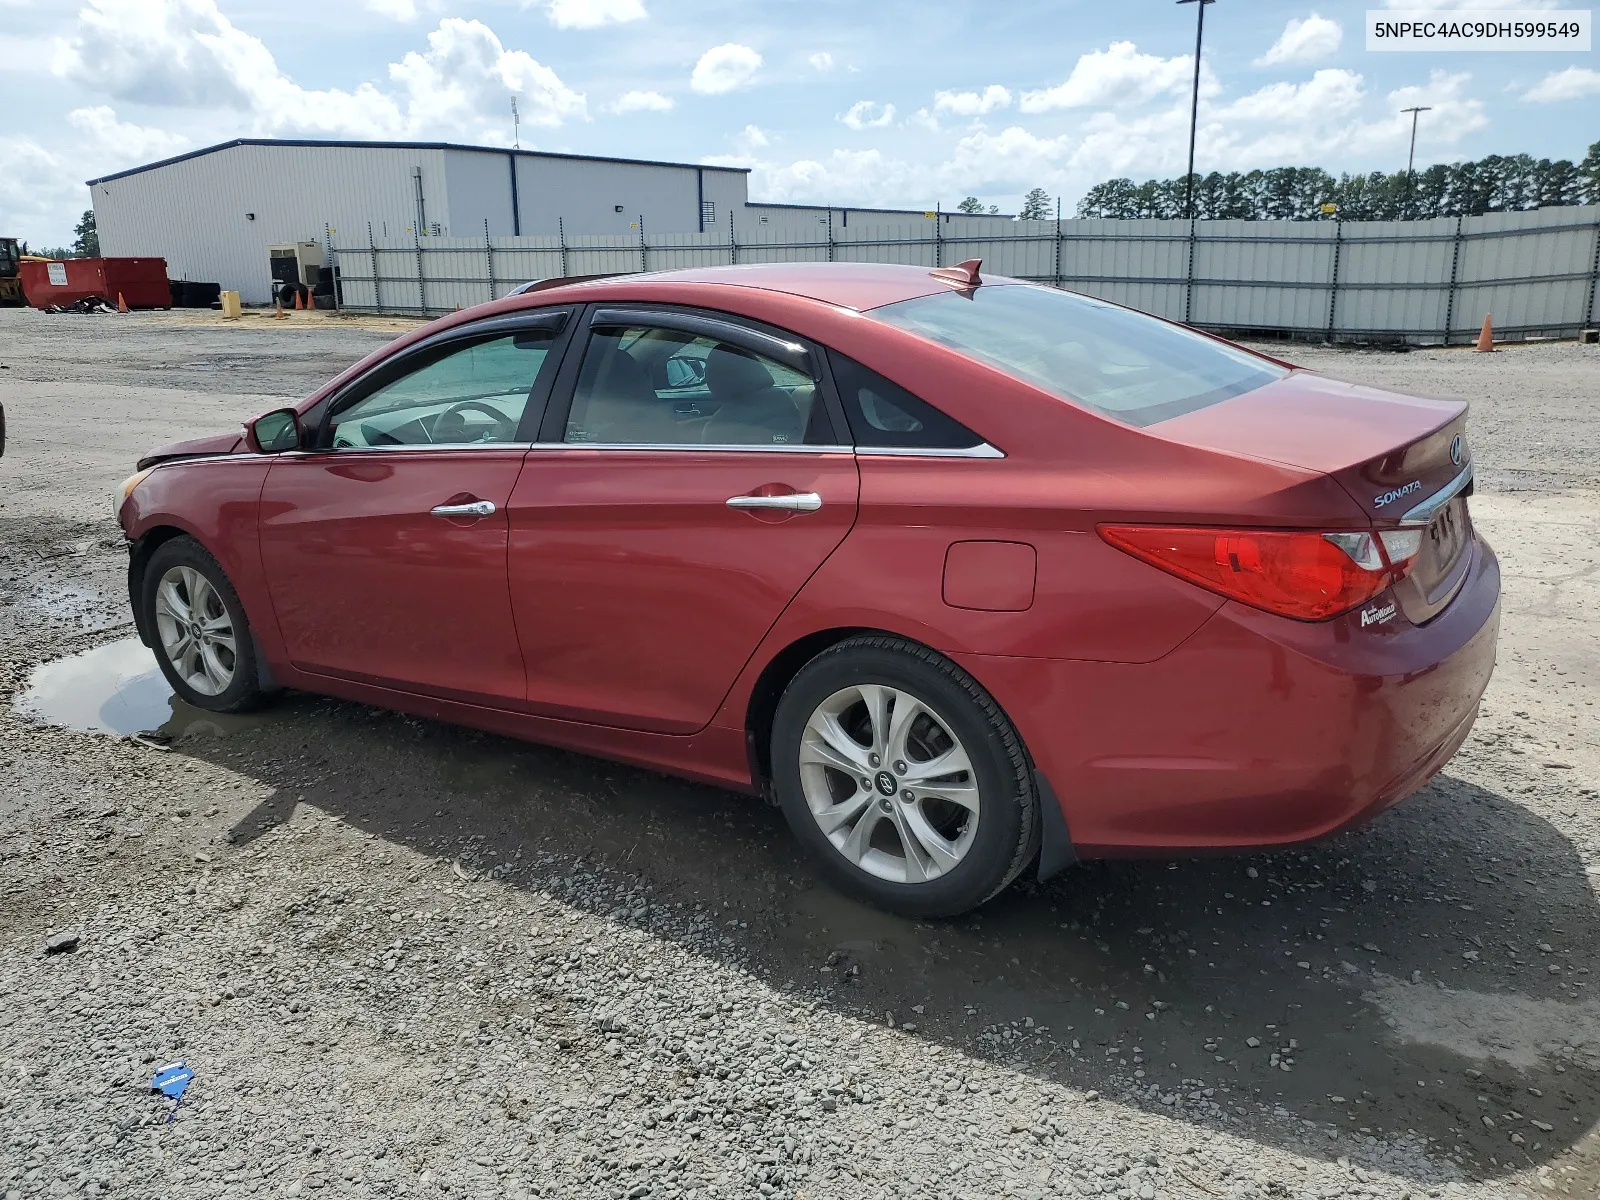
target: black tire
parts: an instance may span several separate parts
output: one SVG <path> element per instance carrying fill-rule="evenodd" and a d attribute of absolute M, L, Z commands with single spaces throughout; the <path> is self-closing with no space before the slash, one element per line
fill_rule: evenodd
<path fill-rule="evenodd" d="M 786 688 L 775 713 L 770 745 L 774 790 L 790 827 L 820 868 L 840 889 L 887 911 L 918 918 L 955 916 L 982 904 L 1004 890 L 1037 854 L 1040 834 L 1038 802 L 1030 763 L 1018 733 L 991 696 L 965 671 L 936 652 L 910 641 L 886 635 L 864 635 L 841 641 L 804 665 Z M 964 857 L 944 874 L 922 882 L 904 883 L 878 877 L 852 862 L 829 839 L 813 816 L 802 785 L 800 755 L 805 726 L 819 706 L 840 690 L 867 684 L 889 685 L 934 708 L 966 750 L 981 797 L 977 827 Z"/>
<path fill-rule="evenodd" d="M 145 565 L 140 600 L 142 617 L 158 665 L 178 697 L 195 707 L 218 713 L 240 713 L 258 707 L 265 698 L 249 622 L 233 586 L 216 560 L 198 541 L 188 536 L 181 536 L 159 545 Z M 212 587 L 231 621 L 234 648 L 231 683 L 220 691 L 210 695 L 193 687 L 169 658 L 158 619 L 157 591 L 168 572 L 181 566 L 197 572 Z"/>

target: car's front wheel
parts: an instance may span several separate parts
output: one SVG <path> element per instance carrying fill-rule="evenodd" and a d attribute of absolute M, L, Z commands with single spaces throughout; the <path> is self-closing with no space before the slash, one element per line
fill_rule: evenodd
<path fill-rule="evenodd" d="M 1038 807 L 1031 771 L 1019 736 L 997 704 L 973 678 L 940 654 L 899 638 L 872 635 L 847 639 L 818 655 L 797 673 L 780 700 L 774 721 L 771 749 L 774 788 L 791 828 L 828 875 L 844 889 L 887 910 L 915 917 L 950 916 L 977 906 L 1004 889 L 1026 866 L 1038 847 Z"/>
<path fill-rule="evenodd" d="M 158 664 L 177 695 L 189 704 L 217 713 L 242 712 L 258 705 L 263 696 L 248 622 L 235 590 L 217 561 L 194 539 L 185 535 L 163 543 L 153 552 L 144 572 L 142 594 L 143 614 Z"/>

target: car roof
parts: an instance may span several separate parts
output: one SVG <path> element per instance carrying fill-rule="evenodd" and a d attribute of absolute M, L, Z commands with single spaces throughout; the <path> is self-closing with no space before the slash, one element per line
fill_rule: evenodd
<path fill-rule="evenodd" d="M 594 279 L 560 287 L 559 291 L 619 292 L 636 283 L 683 283 L 746 287 L 789 294 L 859 311 L 922 296 L 953 290 L 954 284 L 931 275 L 931 268 L 891 264 L 817 262 L 752 264 L 694 268 Z M 986 277 L 984 282 L 1019 282 L 1001 277 Z"/>

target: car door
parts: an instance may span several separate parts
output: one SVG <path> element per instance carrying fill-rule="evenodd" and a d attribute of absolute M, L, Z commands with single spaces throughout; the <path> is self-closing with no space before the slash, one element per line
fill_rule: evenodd
<path fill-rule="evenodd" d="M 761 639 L 800 588 L 844 538 L 855 518 L 859 478 L 854 458 L 816 382 L 812 351 L 795 338 L 695 311 L 612 307 L 591 310 L 564 367 L 539 443 L 530 451 L 510 502 L 510 591 L 527 670 L 529 708 L 538 713 L 639 730 L 686 733 L 706 726 Z"/>
<path fill-rule="evenodd" d="M 311 415 L 306 448 L 276 458 L 263 487 L 260 524 L 262 557 L 273 605 L 292 663 L 303 670 L 498 706 L 522 707 L 525 675 L 506 585 L 507 505 L 559 360 L 568 312 L 543 312 L 460 327 L 382 364 Z"/>

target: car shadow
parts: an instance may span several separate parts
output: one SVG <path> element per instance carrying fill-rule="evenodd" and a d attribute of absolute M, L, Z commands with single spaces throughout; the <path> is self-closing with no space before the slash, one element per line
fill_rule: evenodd
<path fill-rule="evenodd" d="M 1563 834 L 1517 802 L 1447 773 L 1368 828 L 1312 847 L 1242 857 L 1085 863 L 1044 884 L 1024 883 L 962 920 L 926 923 L 890 917 L 838 895 L 809 868 L 776 810 L 751 798 L 573 754 L 336 701 L 296 695 L 225 734 L 184 732 L 172 749 L 249 776 L 275 789 L 275 797 L 234 825 L 236 844 L 262 837 L 303 801 L 375 836 L 431 856 L 487 867 L 525 855 L 511 885 L 553 891 L 577 860 L 637 877 L 658 902 L 711 907 L 727 922 L 722 949 L 695 944 L 696 953 L 728 956 L 772 986 L 834 1007 L 1039 1078 L 1311 1155 L 1375 1159 L 1396 1142 L 1454 1160 L 1469 1177 L 1488 1178 L 1547 1161 L 1578 1142 L 1600 1118 L 1600 1010 L 1587 988 L 1589 964 L 1600 962 L 1600 916 L 1584 867 Z"/>

